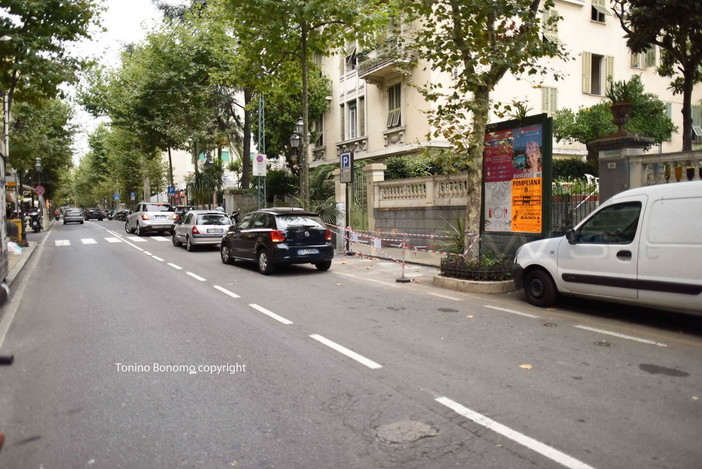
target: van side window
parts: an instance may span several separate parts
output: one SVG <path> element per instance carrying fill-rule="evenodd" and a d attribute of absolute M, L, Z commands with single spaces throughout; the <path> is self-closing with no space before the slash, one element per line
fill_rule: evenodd
<path fill-rule="evenodd" d="M 629 244 L 634 240 L 637 230 L 641 206 L 641 202 L 628 202 L 610 206 L 598 212 L 583 225 L 578 231 L 578 242 L 582 243 L 597 244 Z"/>

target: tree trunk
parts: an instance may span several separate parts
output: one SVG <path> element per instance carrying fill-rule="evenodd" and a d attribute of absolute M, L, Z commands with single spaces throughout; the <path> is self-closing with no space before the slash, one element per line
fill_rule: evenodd
<path fill-rule="evenodd" d="M 692 115 L 691 117 L 692 100 L 693 78 L 691 72 L 690 74 L 686 68 L 684 76 L 683 95 L 683 111 L 682 109 L 683 119 L 682 146 L 682 151 L 692 151 Z"/>
<path fill-rule="evenodd" d="M 468 177 L 468 194 L 466 212 L 466 249 L 465 253 L 468 258 L 477 258 L 479 254 L 479 245 L 478 238 L 480 231 L 480 226 L 482 207 L 483 154 L 484 146 L 484 140 L 488 117 L 489 99 L 489 88 L 483 86 L 473 95 L 476 106 L 473 112 L 473 125 L 471 143 L 469 154 L 471 168 Z"/>

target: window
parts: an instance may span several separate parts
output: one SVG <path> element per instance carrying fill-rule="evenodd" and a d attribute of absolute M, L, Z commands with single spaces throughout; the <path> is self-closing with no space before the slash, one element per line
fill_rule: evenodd
<path fill-rule="evenodd" d="M 605 4 L 605 0 L 592 0 L 591 5 L 591 20 L 597 22 L 601 23 L 605 23 L 606 16 L 612 16 Z"/>
<path fill-rule="evenodd" d="M 347 138 L 350 139 L 354 139 L 358 137 L 357 128 L 358 118 L 357 105 L 356 101 L 352 101 L 347 103 L 347 123 L 348 127 Z"/>
<path fill-rule="evenodd" d="M 630 65 L 633 68 L 635 68 L 639 69 L 643 68 L 644 59 L 644 55 L 641 53 L 635 53 L 631 52 L 631 56 Z"/>
<path fill-rule="evenodd" d="M 401 84 L 399 83 L 388 87 L 388 111 L 387 126 L 388 128 L 397 127 L 402 125 L 401 112 Z"/>
<path fill-rule="evenodd" d="M 645 56 L 644 61 L 645 67 L 655 67 L 657 66 L 656 55 L 656 47 L 654 46 L 650 48 L 644 53 Z"/>
<path fill-rule="evenodd" d="M 557 23 L 559 19 L 559 16 L 557 11 L 553 9 L 550 9 L 543 12 L 542 17 L 542 30 L 543 40 L 546 41 L 557 44 L 562 44 L 558 37 L 558 30 Z"/>
<path fill-rule="evenodd" d="M 542 95 L 542 111 L 548 114 L 551 114 L 557 110 L 557 88 L 553 87 L 541 87 Z"/>
<path fill-rule="evenodd" d="M 630 244 L 634 240 L 637 230 L 641 206 L 641 202 L 628 202 L 610 206 L 597 213 L 584 224 L 578 231 L 578 242 L 582 243 L 601 244 Z"/>
<path fill-rule="evenodd" d="M 320 147 L 324 146 L 324 117 L 322 116 L 315 120 L 314 125 L 314 143 L 315 147 Z"/>
<path fill-rule="evenodd" d="M 595 54 L 588 52 L 582 52 L 582 80 L 583 78 L 582 89 L 583 93 L 601 96 L 606 93 L 607 81 L 607 76 L 613 76 L 614 62 L 614 58 L 610 56 L 604 56 Z"/>
<path fill-rule="evenodd" d="M 348 73 L 354 70 L 356 70 L 358 62 L 357 57 L 357 47 L 355 42 L 351 42 L 346 45 L 345 56 L 345 72 Z"/>
<path fill-rule="evenodd" d="M 357 101 L 358 105 L 358 136 L 365 136 L 366 134 L 365 108 L 365 97 L 359 97 Z"/>
<path fill-rule="evenodd" d="M 695 106 L 691 106 L 692 128 L 692 135 L 693 141 L 698 142 L 702 142 L 702 106 Z"/>

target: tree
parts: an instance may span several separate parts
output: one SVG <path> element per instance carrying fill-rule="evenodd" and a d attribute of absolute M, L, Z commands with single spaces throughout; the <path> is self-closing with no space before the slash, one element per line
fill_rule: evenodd
<path fill-rule="evenodd" d="M 558 44 L 543 39 L 541 33 L 542 12 L 553 7 L 553 0 L 504 0 L 496 1 L 474 0 L 398 0 L 398 7 L 418 28 L 405 44 L 418 58 L 426 61 L 433 69 L 456 76 L 450 88 L 446 89 L 438 82 L 421 86 L 420 90 L 428 101 L 435 103 L 435 109 L 429 113 L 429 120 L 435 129 L 433 136 L 447 138 L 464 157 L 470 169 L 466 228 L 469 232 L 478 233 L 480 220 L 483 142 L 490 110 L 495 108 L 490 99 L 490 93 L 505 75 L 537 77 L 550 73 L 539 60 L 546 57 L 565 58 L 564 48 Z M 550 16 L 549 25 L 553 25 L 559 20 L 558 16 Z"/>
<path fill-rule="evenodd" d="M 613 124 L 609 101 L 604 100 L 594 106 L 587 108 L 580 108 L 576 113 L 569 109 L 560 109 L 555 112 L 553 124 L 554 136 L 557 141 L 565 141 L 569 143 L 578 142 L 585 144 L 613 133 L 617 130 L 617 126 Z M 628 131 L 652 138 L 658 143 L 669 140 L 676 127 L 666 113 L 666 106 L 654 93 L 645 93 L 643 85 L 639 76 L 635 74 L 626 84 L 632 92 L 630 119 L 625 128 Z M 597 157 L 597 153 L 588 153 L 588 161 L 594 161 Z"/>
<path fill-rule="evenodd" d="M 344 2 L 331 2 L 327 0 L 223 0 L 229 18 L 235 26 L 240 49 L 249 63 L 260 64 L 258 76 L 264 79 L 278 70 L 281 64 L 292 62 L 299 65 L 302 91 L 302 119 L 303 123 L 301 152 L 302 156 L 302 196 L 305 208 L 309 208 L 309 168 L 307 162 L 309 142 L 309 70 L 315 53 L 326 54 L 340 46 L 351 36 L 363 37 L 365 33 L 374 28 L 379 17 L 377 8 L 387 2 L 370 0 L 348 0 Z"/>
<path fill-rule="evenodd" d="M 673 78 L 671 86 L 675 94 L 683 94 L 683 151 L 692 151 L 692 119 L 691 115 L 692 91 L 695 84 L 702 81 L 702 2 L 681 0 L 612 0 L 615 4 L 614 10 L 626 35 L 628 47 L 635 53 L 641 53 L 656 45 L 661 48 L 661 63 L 657 71 L 663 76 Z"/>
<path fill-rule="evenodd" d="M 11 105 L 16 93 L 19 101 L 41 100 L 56 97 L 59 84 L 75 80 L 77 72 L 85 68 L 87 64 L 84 60 L 73 57 L 67 53 L 67 46 L 72 42 L 90 38 L 89 27 L 94 23 L 99 12 L 97 0 L 49 1 L 14 1 L 4 1 L 0 9 L 0 36 L 10 38 L 0 42 L 0 55 L 3 59 L 0 63 L 0 86 L 7 94 Z"/>
<path fill-rule="evenodd" d="M 72 145 L 76 127 L 71 121 L 74 115 L 72 108 L 66 102 L 55 99 L 32 103 L 18 102 L 12 116 L 11 126 L 13 139 L 12 151 L 9 158 L 10 165 L 21 174 L 29 174 L 34 171 L 36 157 L 41 157 L 42 171 L 41 181 L 47 190 L 46 196 L 51 198 L 58 185 L 60 174 L 72 166 Z"/>

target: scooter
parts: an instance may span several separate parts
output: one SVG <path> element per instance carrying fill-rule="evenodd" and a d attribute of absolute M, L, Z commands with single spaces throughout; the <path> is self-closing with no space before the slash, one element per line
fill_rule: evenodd
<path fill-rule="evenodd" d="M 36 233 L 40 232 L 42 227 L 41 220 L 41 215 L 39 211 L 34 210 L 28 214 L 29 220 L 29 224 L 33 232 Z"/>

